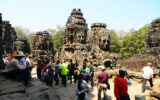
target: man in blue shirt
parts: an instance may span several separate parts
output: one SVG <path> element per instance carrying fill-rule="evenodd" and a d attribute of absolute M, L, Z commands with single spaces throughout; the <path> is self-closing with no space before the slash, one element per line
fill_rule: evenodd
<path fill-rule="evenodd" d="M 55 78 L 54 78 L 56 82 L 55 85 L 58 85 L 59 83 L 59 71 L 60 63 L 59 65 L 60 61 L 58 59 L 55 66 L 54 65 L 55 71 Z"/>

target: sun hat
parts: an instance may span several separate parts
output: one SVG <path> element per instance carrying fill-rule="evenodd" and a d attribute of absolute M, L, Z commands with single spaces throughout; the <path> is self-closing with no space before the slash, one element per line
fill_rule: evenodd
<path fill-rule="evenodd" d="M 21 51 L 20 51 L 15 55 L 13 56 L 17 57 L 25 57 L 25 54 Z"/>
<path fill-rule="evenodd" d="M 99 66 L 99 69 L 100 67 L 103 71 L 105 68 L 105 66 Z"/>

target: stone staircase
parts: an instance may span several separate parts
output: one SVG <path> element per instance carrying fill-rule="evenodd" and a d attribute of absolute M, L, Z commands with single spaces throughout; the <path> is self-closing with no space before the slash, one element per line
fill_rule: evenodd
<path fill-rule="evenodd" d="M 61 100 L 59 96 L 58 94 L 57 96 L 56 90 L 55 90 L 52 88 L 45 85 L 46 84 L 40 81 L 36 78 L 33 78 L 33 80 L 31 82 L 35 85 L 30 87 L 25 87 L 23 82 L 22 81 L 18 81 L 7 79 L 1 75 L 0 76 L 0 100 Z"/>

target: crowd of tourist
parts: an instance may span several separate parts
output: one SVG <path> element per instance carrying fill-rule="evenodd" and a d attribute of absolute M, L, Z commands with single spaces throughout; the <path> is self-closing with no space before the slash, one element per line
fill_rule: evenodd
<path fill-rule="evenodd" d="M 94 68 L 92 64 L 93 63 L 86 60 L 84 61 L 82 66 L 79 65 L 77 60 L 73 61 L 72 59 L 61 60 L 57 60 L 55 64 L 52 64 L 47 56 L 42 57 L 44 58 L 38 58 L 37 61 L 37 78 L 41 81 L 47 83 L 45 84 L 52 87 L 54 82 L 55 84 L 53 85 L 59 85 L 60 81 L 60 77 L 63 86 L 67 86 L 67 81 L 68 81 L 77 85 L 77 100 L 88 100 L 87 98 L 87 94 L 89 90 L 88 82 L 90 81 L 92 89 L 95 85 L 94 80 Z M 26 87 L 35 85 L 31 83 L 32 77 L 31 72 L 34 65 L 33 64 L 32 55 L 28 55 L 27 57 L 22 53 L 24 52 L 17 52 L 19 53 L 13 56 L 11 54 L 3 56 L 3 60 L 5 64 L 4 76 L 8 78 L 16 79 L 19 78 L 23 80 Z M 128 85 L 132 84 L 132 81 L 127 77 L 128 75 L 126 70 L 122 69 L 120 69 L 118 73 L 115 73 L 114 86 L 114 93 L 117 100 L 130 100 L 130 98 L 128 92 Z M 103 91 L 104 100 L 107 100 L 107 89 L 111 89 L 108 79 L 109 77 L 107 71 L 105 70 L 105 66 L 99 66 L 100 70 L 96 75 L 96 77 L 97 83 L 96 83 L 98 90 L 98 100 L 102 100 L 101 94 Z M 153 74 L 152 63 L 148 63 L 142 70 L 143 74 L 143 77 L 142 92 L 145 92 L 145 86 L 148 79 L 152 88 L 153 84 Z"/>

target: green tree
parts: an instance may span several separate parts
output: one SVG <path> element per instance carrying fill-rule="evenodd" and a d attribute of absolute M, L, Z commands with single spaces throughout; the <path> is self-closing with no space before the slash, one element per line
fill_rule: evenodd
<path fill-rule="evenodd" d="M 119 53 L 120 51 L 121 46 L 120 41 L 120 39 L 117 34 L 112 28 L 110 31 L 109 29 L 110 35 L 110 48 L 111 52 L 115 53 Z"/>
<path fill-rule="evenodd" d="M 26 35 L 26 38 L 30 46 L 31 51 L 33 48 L 32 44 L 33 46 L 32 42 L 33 44 L 33 38 L 34 40 L 35 33 L 28 33 L 30 34 Z"/>
<path fill-rule="evenodd" d="M 129 35 L 124 36 L 121 44 L 120 54 L 120 58 L 125 59 L 130 57 L 134 55 L 135 54 L 139 53 L 144 50 L 144 38 L 146 34 L 146 33 L 148 30 L 148 25 L 145 26 L 136 31 L 134 31 Z"/>
<path fill-rule="evenodd" d="M 60 52 L 64 44 L 64 41 L 65 29 L 64 27 L 58 25 L 57 27 L 56 25 L 56 30 L 52 29 L 48 29 L 47 31 L 49 32 L 52 37 L 52 38 L 54 45 L 54 50 Z"/>
<path fill-rule="evenodd" d="M 33 38 L 35 34 L 30 32 L 31 31 L 27 29 L 20 26 L 16 26 L 18 27 L 15 27 L 15 30 L 17 35 L 17 39 L 22 40 L 27 40 L 30 46 L 31 50 L 32 50 L 33 47 L 32 46 Z"/>
<path fill-rule="evenodd" d="M 18 26 L 14 28 L 16 32 L 17 36 L 17 39 L 26 39 L 26 35 L 30 33 L 30 31 L 29 30 L 24 28 L 20 26 Z"/>

